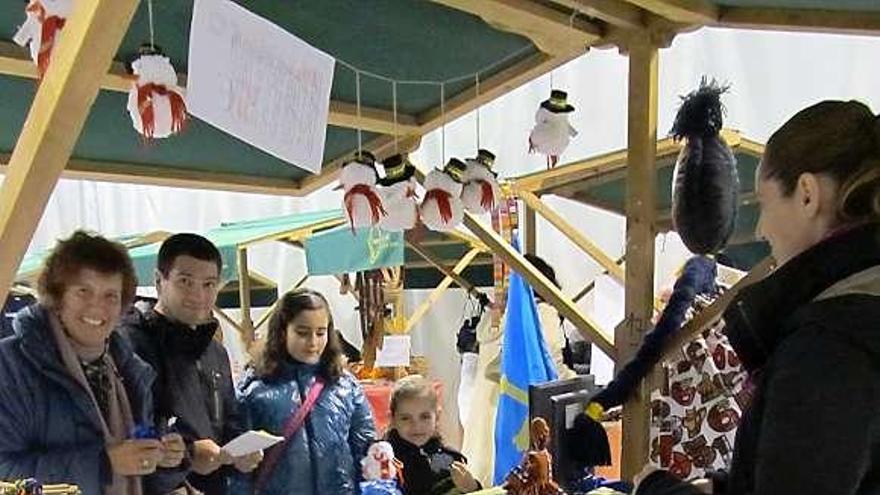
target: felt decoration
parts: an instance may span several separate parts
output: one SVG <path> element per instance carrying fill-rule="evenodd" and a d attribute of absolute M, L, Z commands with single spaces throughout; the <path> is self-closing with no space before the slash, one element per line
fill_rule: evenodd
<path fill-rule="evenodd" d="M 719 133 L 722 127 L 723 108 L 719 97 L 729 88 L 717 85 L 714 81 L 708 84 L 704 78 L 697 90 L 684 97 L 672 128 L 672 134 L 675 140 L 685 139 L 685 144 L 678 156 L 673 177 L 672 218 L 674 227 L 687 248 L 695 254 L 710 254 L 718 252 L 725 246 L 735 227 L 738 201 L 739 184 L 735 156 Z"/>
<path fill-rule="evenodd" d="M 462 178 L 466 167 L 464 163 L 453 157 L 446 165 L 443 170 L 432 170 L 425 179 L 424 184 L 426 191 L 420 210 L 421 218 L 426 227 L 432 230 L 443 232 L 453 230 L 462 222 L 464 210 L 460 197 L 462 189 Z"/>
<path fill-rule="evenodd" d="M 543 418 L 537 417 L 532 420 L 530 426 L 530 449 L 525 455 L 521 465 L 514 467 L 508 475 L 505 482 L 504 487 L 509 495 L 565 495 L 565 493 L 553 479 L 551 456 L 548 449 L 549 435 L 549 427 Z"/>
<path fill-rule="evenodd" d="M 361 461 L 364 482 L 360 483 L 362 495 L 401 495 L 397 483 L 403 484 L 403 467 L 402 462 L 395 458 L 393 448 L 388 441 L 380 441 L 371 445 L 368 449 L 367 454 Z"/>
<path fill-rule="evenodd" d="M 130 64 L 131 70 L 136 79 L 129 92 L 127 107 L 134 128 L 147 140 L 158 138 L 166 138 L 181 131 L 187 119 L 187 111 L 182 89 L 177 84 L 177 74 L 168 57 L 155 48 L 147 46 L 142 48 L 141 55 Z"/>
<path fill-rule="evenodd" d="M 38 77 L 42 80 L 51 59 L 51 54 L 59 39 L 66 21 L 73 9 L 74 0 L 30 0 L 25 8 L 26 20 L 13 37 L 13 41 L 20 46 L 29 45 L 31 57 L 38 69 Z"/>
<path fill-rule="evenodd" d="M 465 160 L 466 166 L 463 176 L 463 186 L 461 198 L 465 210 L 474 214 L 483 214 L 492 210 L 500 197 L 501 192 L 497 179 L 497 174 L 491 170 L 496 156 L 488 150 L 480 149 L 475 158 Z"/>
<path fill-rule="evenodd" d="M 535 117 L 536 124 L 531 131 L 529 138 L 529 153 L 536 152 L 546 155 L 548 168 L 555 167 L 560 156 L 568 146 L 571 138 L 576 137 L 578 133 L 569 123 L 569 114 L 576 109 L 567 102 L 567 93 L 560 90 L 551 90 L 551 97 L 543 102 L 537 111 Z"/>
<path fill-rule="evenodd" d="M 370 152 L 360 151 L 353 159 L 344 164 L 340 173 L 340 185 L 344 191 L 344 208 L 348 222 L 353 230 L 364 227 L 370 227 L 376 225 L 386 213 L 376 187 L 378 178 L 375 167 L 375 158 Z"/>
<path fill-rule="evenodd" d="M 385 177 L 380 179 L 378 191 L 386 214 L 379 222 L 379 227 L 386 231 L 397 232 L 412 229 L 417 224 L 418 216 L 417 193 L 416 195 L 417 182 L 414 177 L 415 168 L 406 155 L 397 154 L 390 157 L 383 162 Z"/>

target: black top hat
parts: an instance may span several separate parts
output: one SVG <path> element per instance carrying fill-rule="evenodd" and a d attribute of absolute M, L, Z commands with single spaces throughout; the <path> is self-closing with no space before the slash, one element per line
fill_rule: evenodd
<path fill-rule="evenodd" d="M 409 180 L 415 174 L 415 166 L 409 160 L 407 155 L 403 154 L 395 154 L 383 161 L 383 165 L 385 172 L 385 177 L 380 180 L 380 184 L 384 186 L 388 186 Z"/>
<path fill-rule="evenodd" d="M 457 182 L 461 183 L 462 181 L 463 174 L 467 166 L 460 160 L 456 158 L 451 158 L 444 167 L 443 172 L 450 176 Z"/>
<path fill-rule="evenodd" d="M 371 166 L 375 166 L 376 158 L 370 151 L 362 150 L 355 153 L 353 160 L 366 165 Z"/>
<path fill-rule="evenodd" d="M 496 178 L 498 174 L 494 171 L 492 169 L 496 157 L 493 153 L 485 149 L 479 149 L 476 157 L 468 161 L 470 161 L 478 163 L 486 167 Z"/>
<path fill-rule="evenodd" d="M 542 102 L 540 106 L 553 113 L 568 113 L 572 112 L 576 109 L 567 102 L 567 93 L 564 91 L 555 89 L 551 91 L 551 95 L 549 99 Z"/>

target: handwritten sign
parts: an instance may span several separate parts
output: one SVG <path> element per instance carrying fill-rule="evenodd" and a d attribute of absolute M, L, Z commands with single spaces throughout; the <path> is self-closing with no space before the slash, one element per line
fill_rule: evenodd
<path fill-rule="evenodd" d="M 322 165 L 331 88 L 335 63 L 334 59 L 288 32 L 228 0 L 195 0 L 190 37 L 187 91 L 187 108 L 192 115 L 258 148 L 298 167 L 318 174 Z"/>

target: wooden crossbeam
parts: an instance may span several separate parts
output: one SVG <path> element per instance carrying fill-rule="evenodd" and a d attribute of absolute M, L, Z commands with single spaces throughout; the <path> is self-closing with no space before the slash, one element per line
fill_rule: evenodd
<path fill-rule="evenodd" d="M 98 93 L 102 76 L 109 65 L 127 29 L 138 4 L 137 0 L 81 0 L 76 3 L 76 7 L 64 27 L 64 34 L 54 48 L 50 65 L 38 89 L 12 155 L 5 180 L 0 188 L 0 300 L 4 301 L 15 276 L 16 271 L 37 227 L 51 193 L 67 162 Z"/>
<path fill-rule="evenodd" d="M 418 244 L 407 239 L 406 242 L 409 247 L 432 266 L 459 285 L 469 293 L 476 292 L 476 287 L 459 273 L 461 272 L 455 272 L 454 268 L 450 269 L 441 260 Z M 470 259 L 472 260 L 483 251 L 479 251 Z M 411 262 L 406 265 L 412 267 Z"/>
<path fill-rule="evenodd" d="M 623 0 L 552 0 L 557 4 L 561 5 L 584 14 L 601 20 L 607 23 L 621 28 L 632 29 L 642 29 L 646 27 L 646 20 L 651 14 Z"/>
<path fill-rule="evenodd" d="M 603 34 L 601 27 L 580 18 L 571 16 L 530 0 L 432 0 L 437 3 L 479 16 L 493 28 L 518 34 L 528 38 L 544 53 L 553 56 L 564 55 L 574 52 L 581 52 Z"/>
<path fill-rule="evenodd" d="M 240 327 L 242 331 L 241 336 L 246 350 L 250 350 L 255 338 L 255 329 L 251 315 L 251 292 L 250 275 L 248 267 L 247 248 L 239 248 L 237 252 L 238 282 L 241 317 Z"/>
<path fill-rule="evenodd" d="M 718 20 L 719 16 L 719 7 L 709 0 L 625 0 L 628 2 L 643 9 L 654 13 L 671 21 L 678 23 L 702 25 L 712 23 Z"/>
<path fill-rule="evenodd" d="M 812 9 L 753 8 L 739 7 L 731 7 L 722 9 L 718 20 L 711 25 L 744 29 L 779 30 L 870 35 L 875 36 L 880 35 L 880 12 L 872 11 L 847 11 Z"/>
<path fill-rule="evenodd" d="M 339 127 L 352 128 L 360 128 L 365 131 L 383 134 L 409 135 L 418 131 L 415 116 L 398 113 L 396 126 L 394 122 L 394 115 L 392 111 L 362 105 L 359 117 L 356 104 L 332 100 L 329 107 L 328 124 Z M 31 79 L 36 79 L 37 71 L 26 49 L 12 43 L 0 41 L 0 74 Z M 127 73 L 123 64 L 115 62 L 101 80 L 101 88 L 110 91 L 128 93 L 133 83 L 133 77 Z M 187 73 L 178 73 L 178 80 L 181 87 L 186 87 Z"/>

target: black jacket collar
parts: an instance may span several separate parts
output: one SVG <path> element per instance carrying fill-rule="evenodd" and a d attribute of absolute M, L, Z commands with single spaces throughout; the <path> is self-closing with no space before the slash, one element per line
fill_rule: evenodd
<path fill-rule="evenodd" d="M 170 352 L 194 358 L 198 358 L 202 356 L 210 345 L 219 326 L 219 322 L 215 320 L 199 325 L 194 328 L 171 319 L 153 309 L 148 312 L 145 317 L 153 337 L 161 342 L 162 352 Z"/>
<path fill-rule="evenodd" d="M 725 332 L 747 370 L 754 371 L 762 367 L 778 345 L 795 330 L 785 323 L 794 312 L 814 299 L 829 287 L 850 276 L 880 264 L 880 223 L 870 223 L 839 233 L 820 242 L 789 261 L 763 280 L 743 289 L 724 314 L 726 327 Z"/>

